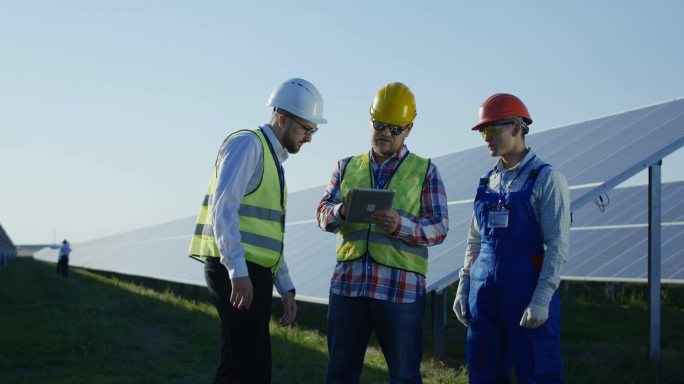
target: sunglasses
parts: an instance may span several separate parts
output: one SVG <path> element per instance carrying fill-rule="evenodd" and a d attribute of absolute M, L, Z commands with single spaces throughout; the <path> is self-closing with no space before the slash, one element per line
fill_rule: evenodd
<path fill-rule="evenodd" d="M 408 129 L 408 125 L 403 127 L 402 126 L 385 123 L 377 120 L 372 120 L 372 124 L 374 129 L 378 131 L 382 131 L 386 128 L 388 128 L 391 134 L 395 136 L 397 136 L 401 134 L 404 130 Z"/>
<path fill-rule="evenodd" d="M 315 134 L 318 130 L 318 127 L 312 128 L 305 125 L 298 121 L 293 115 L 289 114 L 287 114 L 287 116 L 299 125 L 304 131 L 305 135 L 311 135 Z"/>
<path fill-rule="evenodd" d="M 514 122 L 516 121 L 510 120 L 508 121 L 496 122 L 492 124 L 479 127 L 479 131 L 483 138 L 487 136 L 494 136 L 501 132 L 505 127 L 512 126 L 516 123 Z"/>

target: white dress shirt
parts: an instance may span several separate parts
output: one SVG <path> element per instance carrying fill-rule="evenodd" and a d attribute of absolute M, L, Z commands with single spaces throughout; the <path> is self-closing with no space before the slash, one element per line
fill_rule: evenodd
<path fill-rule="evenodd" d="M 227 268 L 230 278 L 249 276 L 244 255 L 245 250 L 240 243 L 239 220 L 238 210 L 244 196 L 258 187 L 262 177 L 264 164 L 263 159 L 264 151 L 261 142 L 257 136 L 248 132 L 242 132 L 234 135 L 224 142 L 219 151 L 220 163 L 212 205 L 214 235 L 220 252 L 220 262 Z M 281 165 L 288 157 L 288 152 L 281 144 L 269 125 L 265 124 L 260 127 L 265 134 L 266 139 L 270 142 Z M 294 288 L 284 259 L 281 266 L 274 278 L 274 283 L 280 295 Z"/>
<path fill-rule="evenodd" d="M 60 248 L 59 255 L 59 259 L 61 259 L 64 257 L 68 257 L 71 251 L 72 251 L 71 248 L 68 243 L 63 243 Z"/>

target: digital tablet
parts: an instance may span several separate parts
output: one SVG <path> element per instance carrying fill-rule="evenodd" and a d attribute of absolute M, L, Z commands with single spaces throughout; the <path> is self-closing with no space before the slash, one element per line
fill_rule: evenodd
<path fill-rule="evenodd" d="M 365 223 L 370 222 L 370 216 L 377 210 L 388 209 L 392 207 L 392 203 L 396 191 L 390 190 L 366 189 L 352 189 L 346 220 L 350 222 Z"/>

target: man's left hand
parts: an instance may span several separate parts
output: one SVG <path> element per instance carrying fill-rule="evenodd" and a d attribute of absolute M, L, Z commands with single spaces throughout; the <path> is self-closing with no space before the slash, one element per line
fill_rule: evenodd
<path fill-rule="evenodd" d="M 291 325 L 294 321 L 296 317 L 297 310 L 297 306 L 294 294 L 292 291 L 284 292 L 281 297 L 281 301 L 283 306 L 284 312 L 283 316 L 280 318 L 279 323 L 280 326 L 287 326 Z"/>
<path fill-rule="evenodd" d="M 379 210 L 374 212 L 371 217 L 371 222 L 377 225 L 381 230 L 390 234 L 395 232 L 398 228 L 400 224 L 401 219 L 397 211 L 393 209 L 388 209 L 384 210 Z"/>

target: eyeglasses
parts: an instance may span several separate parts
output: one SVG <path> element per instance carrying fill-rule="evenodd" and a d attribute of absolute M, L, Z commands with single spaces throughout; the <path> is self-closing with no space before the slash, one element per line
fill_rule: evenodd
<path fill-rule="evenodd" d="M 506 121 L 496 122 L 492 124 L 479 127 L 479 131 L 483 138 L 487 136 L 494 136 L 501 132 L 505 127 L 512 126 L 515 124 L 515 120 L 508 120 Z"/>
<path fill-rule="evenodd" d="M 305 125 L 298 121 L 296 117 L 294 115 L 288 114 L 287 115 L 287 116 L 299 125 L 304 131 L 305 135 L 311 135 L 315 134 L 318 130 L 318 127 L 312 128 Z"/>
<path fill-rule="evenodd" d="M 377 120 L 372 120 L 372 124 L 374 129 L 378 131 L 382 131 L 386 128 L 388 128 L 391 134 L 395 136 L 396 136 L 400 135 L 403 131 L 409 128 L 409 126 L 408 125 L 403 127 L 402 126 L 385 123 Z"/>

